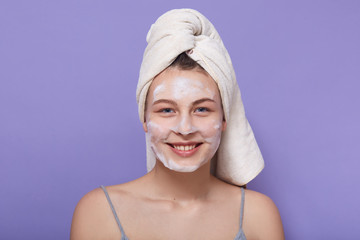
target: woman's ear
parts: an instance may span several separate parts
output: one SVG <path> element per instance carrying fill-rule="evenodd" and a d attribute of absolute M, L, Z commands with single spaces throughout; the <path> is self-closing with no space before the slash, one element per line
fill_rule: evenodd
<path fill-rule="evenodd" d="M 148 130 L 146 122 L 143 123 L 143 128 L 146 133 L 148 132 Z"/>

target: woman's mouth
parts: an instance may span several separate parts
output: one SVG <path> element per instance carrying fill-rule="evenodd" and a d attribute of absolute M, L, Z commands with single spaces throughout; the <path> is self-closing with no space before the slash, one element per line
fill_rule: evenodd
<path fill-rule="evenodd" d="M 198 150 L 200 145 L 202 145 L 202 143 L 195 143 L 191 142 L 193 143 L 167 143 L 171 148 L 172 151 L 178 155 L 182 157 L 189 157 L 193 155 Z"/>

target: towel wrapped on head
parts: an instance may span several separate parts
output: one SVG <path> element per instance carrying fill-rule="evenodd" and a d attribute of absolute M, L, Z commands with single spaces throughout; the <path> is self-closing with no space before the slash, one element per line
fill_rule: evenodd
<path fill-rule="evenodd" d="M 219 35 L 211 22 L 200 13 L 191 9 L 176 9 L 167 12 L 158 18 L 156 22 L 151 26 L 146 39 L 148 44 L 145 50 L 141 67 L 137 89 L 137 98 L 140 120 L 145 122 L 145 104 L 148 90 L 153 79 L 173 62 L 177 56 L 184 52 L 206 70 L 209 75 L 214 79 L 218 86 L 221 97 L 225 119 L 227 123 L 227 127 L 222 136 L 220 146 L 212 160 L 214 168 L 212 170 L 215 176 L 229 183 L 240 186 L 247 183 L 257 176 L 264 166 L 264 162 L 252 130 L 246 118 L 240 92 L 230 57 Z M 155 166 L 156 160 L 155 155 L 150 147 L 150 143 L 147 139 L 147 168 L 149 172 Z"/>

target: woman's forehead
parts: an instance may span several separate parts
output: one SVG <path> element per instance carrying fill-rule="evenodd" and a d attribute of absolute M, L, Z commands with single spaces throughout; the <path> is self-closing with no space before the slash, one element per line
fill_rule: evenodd
<path fill-rule="evenodd" d="M 209 98 L 213 99 L 220 98 L 219 91 L 217 85 L 213 79 L 205 72 L 197 70 L 187 70 L 171 69 L 167 69 L 157 76 L 153 81 L 149 89 L 148 98 L 155 100 L 160 97 L 170 97 L 179 100 L 188 97 L 193 97 L 200 96 Z"/>

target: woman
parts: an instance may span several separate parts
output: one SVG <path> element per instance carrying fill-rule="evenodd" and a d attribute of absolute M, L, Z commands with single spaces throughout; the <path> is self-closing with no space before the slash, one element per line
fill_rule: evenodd
<path fill-rule="evenodd" d="M 71 232 L 71 240 L 88 239 L 249 239 L 284 239 L 282 225 L 279 213 L 271 199 L 259 193 L 239 187 L 253 179 L 263 169 L 263 161 L 251 129 L 246 119 L 230 58 L 218 34 L 212 24 L 199 12 L 189 9 L 171 10 L 161 16 L 151 28 L 147 37 L 148 43 L 141 68 L 137 91 L 140 119 L 146 134 L 148 174 L 131 182 L 96 189 L 85 195 L 78 204 L 74 214 Z"/>

